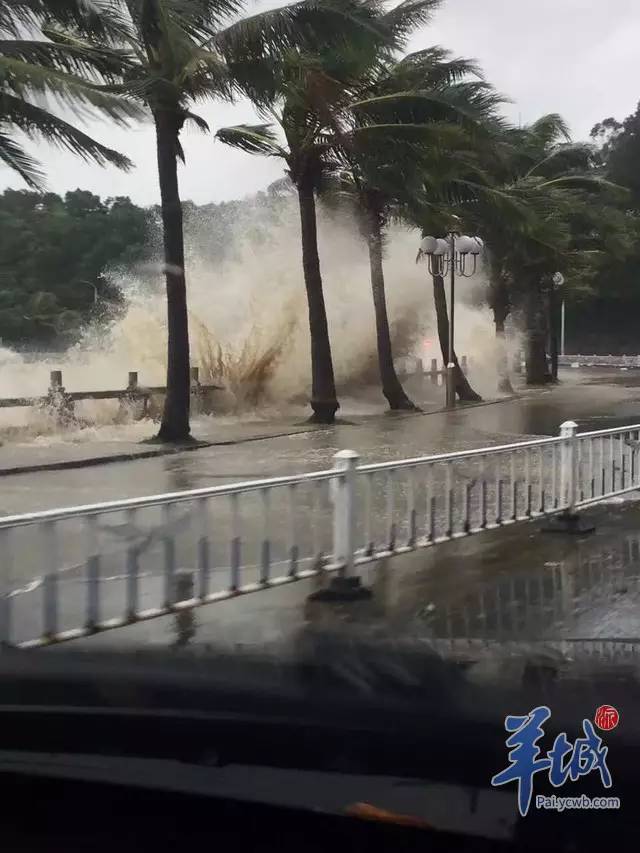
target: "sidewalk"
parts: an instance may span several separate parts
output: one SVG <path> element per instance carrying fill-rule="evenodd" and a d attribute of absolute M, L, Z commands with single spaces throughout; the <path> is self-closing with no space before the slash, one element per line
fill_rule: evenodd
<path fill-rule="evenodd" d="M 442 409 L 442 400 L 421 402 L 425 410 L 420 413 L 391 413 L 383 411 L 377 398 L 375 404 L 365 398 L 347 404 L 334 427 L 329 428 L 304 422 L 305 413 L 299 412 L 292 416 L 244 423 L 219 421 L 214 417 L 193 424 L 193 432 L 198 441 L 191 446 L 156 445 L 133 440 L 113 440 L 59 441 L 49 444 L 7 442 L 0 446 L 0 475 L 24 474 L 31 472 L 75 469 L 112 463 L 169 456 L 205 448 L 230 446 L 332 429 L 343 430 L 357 430 L 376 425 L 384 428 L 386 423 L 441 416 L 450 422 L 453 414 Z M 640 422 L 640 373 L 636 371 L 588 371 L 566 370 L 560 385 L 541 388 L 518 388 L 516 395 L 485 400 L 479 403 L 460 405 L 456 412 L 456 422 L 467 412 L 511 403 L 524 414 L 528 408 L 532 416 L 520 418 L 512 416 L 501 419 L 492 418 L 494 430 L 498 433 L 526 436 L 552 433 L 568 418 L 579 421 L 581 428 L 599 428 L 603 417 L 607 426 L 614 426 L 610 419 L 618 419 L 623 423 Z M 122 435 L 126 436 L 126 427 L 122 427 Z M 149 435 L 154 431 L 150 424 Z"/>
<path fill-rule="evenodd" d="M 132 441 L 89 441 L 81 443 L 62 442 L 45 446 L 36 444 L 28 445 L 6 444 L 0 448 L 0 475 L 20 474 L 37 471 L 51 471 L 87 467 L 112 463 L 152 458 L 199 450 L 205 447 L 225 446 L 308 432 L 320 429 L 315 425 L 282 421 L 274 423 L 223 424 L 216 427 L 215 437 L 205 438 L 190 446 L 157 445 Z"/>
<path fill-rule="evenodd" d="M 321 425 L 301 422 L 299 418 L 270 421 L 257 421 L 246 423 L 231 423 L 213 424 L 209 434 L 198 428 L 194 429 L 196 443 L 189 445 L 152 444 L 138 441 L 114 441 L 58 442 L 47 445 L 6 443 L 0 446 L 0 475 L 6 476 L 41 471 L 52 471 L 86 467 L 167 456 L 218 446 L 228 446 L 312 432 L 317 432 L 327 428 Z M 407 412 L 354 415 L 347 413 L 336 421 L 335 426 L 348 428 L 361 426 L 384 418 L 405 419 L 438 414 L 444 411 L 440 406 L 416 413 Z M 513 401 L 519 397 L 514 396 L 461 405 L 461 410 Z"/>

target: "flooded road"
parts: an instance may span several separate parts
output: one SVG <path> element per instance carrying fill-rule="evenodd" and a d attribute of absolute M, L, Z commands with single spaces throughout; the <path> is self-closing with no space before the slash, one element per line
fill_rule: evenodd
<path fill-rule="evenodd" d="M 176 454 L 172 456 L 89 468 L 15 475 L 4 479 L 0 510 L 6 514 L 201 487 L 229 482 L 331 467 L 333 454 L 342 449 L 356 449 L 367 463 L 512 442 L 531 435 L 555 435 L 564 420 L 575 419 L 582 431 L 640 422 L 640 384 L 637 373 L 566 371 L 564 385 L 517 400 L 422 416 L 351 416 L 347 405 L 342 416 L 350 422 L 308 433 Z M 539 535 L 533 524 L 477 536 L 391 561 L 386 582 L 383 567 L 374 579 L 378 602 L 396 626 L 412 624 L 437 638 L 584 636 L 640 636 L 636 618 L 638 597 L 638 548 L 634 538 L 638 520 L 632 501 L 621 511 L 617 504 L 598 509 L 602 535 L 583 540 Z M 162 599 L 162 517 L 138 518 L 135 532 L 122 517 L 101 534 L 103 619 L 121 614 L 125 599 L 124 571 L 126 550 L 134 535 L 145 541 L 141 606 L 157 606 Z M 245 627 L 249 612 L 264 625 L 265 610 L 276 627 L 285 617 L 290 626 L 303 618 L 309 583 L 300 582 L 290 587 L 199 610 L 196 618 L 205 642 L 216 624 L 228 624 L 223 614 L 227 607 Z M 47 542 L 25 542 L 18 551 L 24 557 L 14 564 L 14 621 L 23 640 L 41 632 L 42 576 L 47 566 Z M 85 607 L 86 588 L 80 531 L 70 530 L 64 541 L 64 605 L 61 609 L 61 628 L 76 626 Z M 173 616 L 152 625 L 119 630 L 104 640 L 119 642 L 130 635 L 164 643 L 173 630 Z M 192 517 L 180 513 L 180 566 L 194 566 Z M 284 533 L 278 542 L 279 514 L 274 517 L 274 549 L 286 557 Z M 214 531 L 227 528 L 225 512 L 214 517 Z M 326 494 L 315 510 L 319 517 L 329 511 Z M 408 561 L 415 569 L 398 567 Z M 220 584 L 228 580 L 226 568 Z M 303 523 L 311 525 L 313 513 Z"/>
<path fill-rule="evenodd" d="M 0 514 L 10 514 L 205 487 L 228 482 L 331 468 L 333 454 L 344 449 L 357 450 L 365 462 L 379 462 L 518 441 L 527 437 L 558 434 L 561 422 L 574 419 L 582 431 L 640 422 L 640 371 L 635 371 L 567 370 L 562 372 L 563 384 L 550 390 L 537 390 L 522 399 L 423 415 L 366 415 L 345 401 L 341 415 L 345 423 L 311 432 L 236 445 L 218 446 L 159 458 L 118 463 L 91 468 L 29 473 L 4 477 L 0 503 Z M 11 447 L 5 446 L 1 451 L 10 457 Z"/>

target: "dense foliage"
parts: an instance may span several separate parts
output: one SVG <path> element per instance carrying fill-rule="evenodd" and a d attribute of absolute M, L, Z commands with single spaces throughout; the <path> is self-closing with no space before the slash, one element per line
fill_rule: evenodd
<path fill-rule="evenodd" d="M 39 346 L 59 346 L 73 341 L 84 324 L 110 316 L 123 299 L 117 283 L 118 267 L 130 267 L 145 259 L 149 251 L 151 214 L 124 197 L 103 200 L 89 192 L 80 190 L 66 193 L 64 198 L 52 193 L 6 190 L 0 197 L 0 337 L 5 344 Z"/>
<path fill-rule="evenodd" d="M 640 342 L 636 318 L 640 305 L 640 289 L 638 285 L 638 271 L 640 267 L 640 173 L 637 166 L 640 161 L 640 106 L 622 122 L 610 117 L 595 125 L 591 134 L 600 164 L 611 181 L 628 189 L 629 193 L 618 206 L 617 219 L 607 218 L 611 233 L 608 246 L 587 291 L 579 291 L 569 295 L 569 310 L 567 316 L 567 335 L 572 351 L 622 354 L 640 352 Z M 628 238 L 622 252 L 619 245 L 621 218 Z"/>

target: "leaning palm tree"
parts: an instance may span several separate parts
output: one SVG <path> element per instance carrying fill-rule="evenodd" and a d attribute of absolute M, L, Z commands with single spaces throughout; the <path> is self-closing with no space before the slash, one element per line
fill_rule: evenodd
<path fill-rule="evenodd" d="M 106 91 L 133 98 L 148 108 L 154 121 L 163 228 L 168 328 L 167 391 L 158 440 L 177 442 L 190 440 L 189 405 L 189 343 L 182 207 L 179 192 L 177 168 L 184 155 L 180 140 L 181 131 L 188 121 L 206 133 L 208 125 L 190 109 L 195 102 L 210 98 L 231 100 L 238 87 L 234 74 L 247 76 L 255 66 L 272 63 L 285 51 L 295 49 L 296 41 L 313 39 L 314 24 L 322 25 L 324 19 L 315 12 L 322 4 L 342 6 L 329 0 L 309 0 L 236 21 L 237 15 L 244 7 L 244 0 L 113 0 L 120 13 L 119 58 L 122 68 L 119 84 L 107 87 Z"/>
<path fill-rule="evenodd" d="M 451 57 L 443 48 L 433 47 L 407 56 L 399 61 L 389 58 L 380 60 L 374 77 L 363 84 L 359 100 L 351 109 L 350 133 L 341 135 L 341 154 L 347 165 L 348 179 L 356 191 L 369 250 L 378 342 L 378 352 L 383 391 L 392 409 L 415 408 L 399 382 L 394 366 L 386 307 L 383 261 L 384 228 L 390 218 L 402 218 L 405 211 L 419 205 L 428 189 L 432 201 L 445 201 L 444 186 L 449 186 L 460 170 L 456 151 L 468 149 L 479 124 L 490 120 L 500 99 L 487 84 L 480 81 L 467 82 L 466 78 L 479 73 L 473 61 Z M 435 277 L 434 292 L 439 334 L 444 353 L 448 353 L 448 328 L 446 303 L 441 277 Z M 460 369 L 457 384 L 461 398 L 478 399 Z"/>
<path fill-rule="evenodd" d="M 362 85 L 362 80 L 373 73 L 382 51 L 396 49 L 416 22 L 424 18 L 425 11 L 437 5 L 431 0 L 407 0 L 386 16 L 380 3 L 369 0 L 318 0 L 308 9 L 324 23 L 322 28 L 308 27 L 309 36 L 281 56 L 256 62 L 238 57 L 229 60 L 235 75 L 264 118 L 278 124 L 282 138 L 275 133 L 271 123 L 251 126 L 243 125 L 222 129 L 216 135 L 224 142 L 248 152 L 281 158 L 297 191 L 300 213 L 303 271 L 308 304 L 311 342 L 312 390 L 311 396 L 312 420 L 321 423 L 333 423 L 338 406 L 318 248 L 316 208 L 316 196 L 332 168 L 337 139 L 336 128 Z"/>
<path fill-rule="evenodd" d="M 43 0 L 13 0 L 0 5 L 0 160 L 35 190 L 43 187 L 44 175 L 38 162 L 25 148 L 17 132 L 32 140 L 44 140 L 101 165 L 111 164 L 126 170 L 133 165 L 125 156 L 98 142 L 75 125 L 56 114 L 47 103 L 52 101 L 86 115 L 99 111 L 123 126 L 140 116 L 140 109 L 131 102 L 96 89 L 96 83 L 113 80 L 119 71 L 118 54 L 100 55 L 81 45 L 64 44 L 58 41 L 59 30 L 47 28 L 53 25 L 68 24 L 81 31 L 108 41 L 117 27 L 116 20 L 105 8 L 99 10 L 106 15 L 99 15 L 80 0 L 58 0 L 48 3 Z"/>
<path fill-rule="evenodd" d="M 484 196 L 485 204 L 477 206 L 473 213 L 487 243 L 490 260 L 490 290 L 497 334 L 502 333 L 504 321 L 512 305 L 520 305 L 525 316 L 527 384 L 544 384 L 553 378 L 547 364 L 546 344 L 548 329 L 545 301 L 552 296 L 552 277 L 556 270 L 567 273 L 585 264 L 585 246 L 580 244 L 580 234 L 572 224 L 581 210 L 586 216 L 595 203 L 599 210 L 610 195 L 619 191 L 603 180 L 593 168 L 591 146 L 571 143 L 566 125 L 560 116 L 550 113 L 528 127 L 508 129 L 497 143 L 492 166 L 496 194 Z M 600 228 L 595 218 L 590 216 L 588 246 L 597 246 Z M 493 206 L 497 197 L 501 201 L 497 209 Z M 506 212 L 503 202 L 507 200 Z"/>
<path fill-rule="evenodd" d="M 384 69 L 369 97 L 355 105 L 357 119 L 374 142 L 382 135 L 389 140 L 386 163 L 381 160 L 381 149 L 365 152 L 365 160 L 372 158 L 373 169 L 366 170 L 373 187 L 380 187 L 382 181 L 391 179 L 386 195 L 394 199 L 405 220 L 423 230 L 442 230 L 451 226 L 453 212 L 476 195 L 475 185 L 484 180 L 477 162 L 478 156 L 492 145 L 493 134 L 502 126 L 496 112 L 503 99 L 482 79 L 475 63 L 466 59 L 451 57 L 443 48 L 433 47 L 408 56 L 401 61 Z M 444 285 L 441 275 L 433 275 L 433 293 L 439 339 L 444 361 L 448 359 L 449 324 Z M 456 373 L 456 391 L 461 400 L 480 400 L 454 358 Z"/>

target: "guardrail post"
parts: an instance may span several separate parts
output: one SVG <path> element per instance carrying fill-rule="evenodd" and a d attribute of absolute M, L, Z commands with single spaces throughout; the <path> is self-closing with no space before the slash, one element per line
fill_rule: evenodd
<path fill-rule="evenodd" d="M 339 575 L 344 578 L 353 575 L 355 543 L 355 482 L 356 472 L 359 456 L 355 451 L 345 450 L 334 455 L 334 467 L 341 475 L 332 481 L 333 489 L 333 546 L 334 562 L 340 566 Z"/>
<path fill-rule="evenodd" d="M 176 638 L 174 644 L 177 648 L 186 646 L 196 633 L 196 623 L 193 608 L 184 608 L 177 611 L 175 617 Z M 174 603 L 190 601 L 195 598 L 195 585 L 194 572 L 186 569 L 177 569 L 174 576 L 175 589 L 174 598 Z"/>
<path fill-rule="evenodd" d="M 437 384 L 438 380 L 438 366 L 437 359 L 433 358 L 431 360 L 430 376 L 432 384 Z"/>
<path fill-rule="evenodd" d="M 561 425 L 560 436 L 562 440 L 561 449 L 560 474 L 560 499 L 562 512 L 553 518 L 542 528 L 544 532 L 561 532 L 577 534 L 591 533 L 595 529 L 594 525 L 587 523 L 577 514 L 576 509 L 579 498 L 578 446 L 579 438 L 577 433 L 578 425 L 573 421 L 566 421 Z"/>
<path fill-rule="evenodd" d="M 336 475 L 330 484 L 330 493 L 333 505 L 333 563 L 339 573 L 333 578 L 329 586 L 312 594 L 309 599 L 332 601 L 343 600 L 347 601 L 371 597 L 371 591 L 362 586 L 360 577 L 354 575 L 356 510 L 356 482 L 359 453 L 349 450 L 343 450 L 334 455 L 334 468 Z"/>
<path fill-rule="evenodd" d="M 0 652 L 3 647 L 11 645 L 12 629 L 11 611 L 12 601 L 10 594 L 12 589 L 13 573 L 11 541 L 11 529 L 0 529 Z"/>
<path fill-rule="evenodd" d="M 141 397 L 138 382 L 138 372 L 129 370 L 125 396 L 120 398 L 118 415 L 120 419 L 128 419 L 132 417 L 137 421 L 146 415 L 146 398 Z"/>
<path fill-rule="evenodd" d="M 577 433 L 578 425 L 573 421 L 566 421 L 561 425 L 560 435 L 563 440 L 561 451 L 561 500 L 568 513 L 575 514 L 577 499 L 578 478 L 577 474 L 578 446 Z"/>
<path fill-rule="evenodd" d="M 424 366 L 423 361 L 421 358 L 417 358 L 416 360 L 415 375 L 419 376 L 421 377 L 424 373 Z"/>

